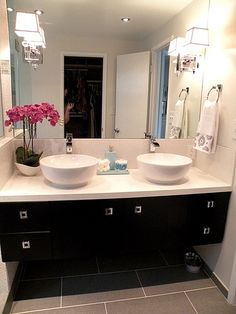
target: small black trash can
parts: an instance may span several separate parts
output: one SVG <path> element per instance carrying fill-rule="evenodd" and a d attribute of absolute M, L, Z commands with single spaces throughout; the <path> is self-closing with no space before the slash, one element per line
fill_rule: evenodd
<path fill-rule="evenodd" d="M 197 273 L 199 272 L 202 265 L 202 261 L 199 255 L 193 252 L 189 252 L 185 253 L 185 262 L 186 268 L 189 272 L 193 273 Z"/>

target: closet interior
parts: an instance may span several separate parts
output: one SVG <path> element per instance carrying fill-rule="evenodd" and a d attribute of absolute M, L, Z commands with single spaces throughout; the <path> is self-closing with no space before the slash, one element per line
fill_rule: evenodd
<path fill-rule="evenodd" d="M 72 133 L 74 138 L 101 138 L 102 108 L 102 96 L 103 74 L 103 57 L 98 57 L 64 56 L 64 136 L 67 133 Z"/>

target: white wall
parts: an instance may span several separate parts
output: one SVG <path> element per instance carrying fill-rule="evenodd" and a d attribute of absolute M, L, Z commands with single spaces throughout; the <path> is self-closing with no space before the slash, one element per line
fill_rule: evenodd
<path fill-rule="evenodd" d="M 51 34 L 47 30 L 46 35 L 47 48 L 44 51 L 44 64 L 39 66 L 39 67 L 36 71 L 32 70 L 32 101 L 35 102 L 47 101 L 55 104 L 55 105 L 63 118 L 64 110 L 64 105 L 60 99 L 62 84 L 62 77 L 61 52 L 68 52 L 107 53 L 107 80 L 106 84 L 107 88 L 106 103 L 106 121 L 105 126 L 106 132 L 105 137 L 109 138 L 113 137 L 113 133 L 115 112 L 115 93 L 116 71 L 116 59 L 117 55 L 128 53 L 137 52 L 142 50 L 142 45 L 140 42 L 115 40 L 110 39 L 69 37 L 64 38 L 60 35 Z M 39 138 L 48 138 L 48 127 L 50 127 L 50 133 L 55 133 L 49 136 L 52 138 L 63 138 L 64 134 L 63 128 L 59 126 L 52 129 L 46 122 L 43 129 L 39 130 Z"/>
<path fill-rule="evenodd" d="M 236 117 L 236 90 L 235 86 L 236 76 L 236 4 L 235 0 L 209 0 L 195 0 L 175 18 L 168 23 L 156 34 L 154 34 L 146 40 L 146 47 L 153 47 L 172 35 L 175 37 L 184 36 L 184 31 L 193 26 L 209 27 L 210 33 L 210 47 L 207 49 L 206 54 L 204 74 L 203 96 L 204 98 L 212 85 L 223 84 L 223 90 L 221 100 L 221 106 L 218 145 L 236 150 L 236 141 L 232 139 L 232 122 Z M 236 288 L 236 230 L 235 226 L 236 218 L 236 183 L 233 184 L 233 192 L 231 197 L 224 240 L 222 244 L 211 245 L 198 247 L 198 251 L 218 278 L 229 291 L 230 301 L 236 303 L 236 298 L 235 294 Z M 204 164 L 209 164 L 214 157 L 198 152 L 196 158 L 196 165 L 198 165 L 198 158 Z M 225 167 L 225 165 L 219 162 L 219 167 Z M 208 4 L 209 6 L 209 21 L 208 18 Z M 236 171 L 232 168 L 232 172 Z"/>
<path fill-rule="evenodd" d="M 236 147 L 236 142 L 232 138 L 232 122 L 236 117 L 236 90 L 235 86 L 236 76 L 236 4 L 235 0 L 211 0 L 210 5 L 209 23 L 210 35 L 210 46 L 206 53 L 206 57 L 203 95 L 207 93 L 211 86 L 219 83 L 223 84 L 223 90 L 221 98 L 221 107 L 219 133 L 218 143 L 219 145 L 231 148 L 235 151 Z M 236 287 L 236 274 L 231 271 L 233 266 L 236 250 L 236 231 L 235 227 L 236 215 L 236 199 L 235 195 L 236 189 L 236 182 L 234 182 L 233 191 L 231 198 L 225 235 L 222 245 L 218 245 L 206 247 L 201 247 L 199 251 L 225 286 L 231 290 Z M 236 303 L 236 299 L 233 301 Z"/>

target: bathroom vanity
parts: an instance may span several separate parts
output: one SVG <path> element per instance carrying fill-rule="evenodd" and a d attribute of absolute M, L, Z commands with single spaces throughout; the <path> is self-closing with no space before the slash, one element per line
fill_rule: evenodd
<path fill-rule="evenodd" d="M 197 245 L 221 242 L 223 238 L 231 187 L 225 183 L 204 173 L 198 169 L 192 167 L 187 179 L 177 185 L 161 185 L 153 184 L 143 179 L 138 170 L 131 170 L 129 175 L 113 176 L 96 176 L 90 184 L 81 188 L 69 189 L 59 188 L 45 181 L 41 175 L 29 179 L 16 174 L 10 179 L 0 193 L 1 198 L 0 211 L 0 236 L 3 261 L 13 261 L 47 259 L 69 258 L 114 252 L 127 252 L 153 250 L 170 246 L 177 247 L 182 244 L 187 245 Z"/>

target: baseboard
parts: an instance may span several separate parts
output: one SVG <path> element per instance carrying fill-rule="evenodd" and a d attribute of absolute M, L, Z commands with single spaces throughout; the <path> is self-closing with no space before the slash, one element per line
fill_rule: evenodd
<path fill-rule="evenodd" d="M 2 314 L 10 314 L 10 313 L 14 299 L 20 280 L 23 269 L 23 267 L 22 263 L 19 263 L 17 268 L 15 276 L 7 299 L 3 310 Z"/>
<path fill-rule="evenodd" d="M 212 271 L 204 262 L 203 264 L 203 268 L 204 270 L 213 281 L 225 297 L 226 299 L 228 296 L 228 291 L 227 289 L 218 278 Z"/>

